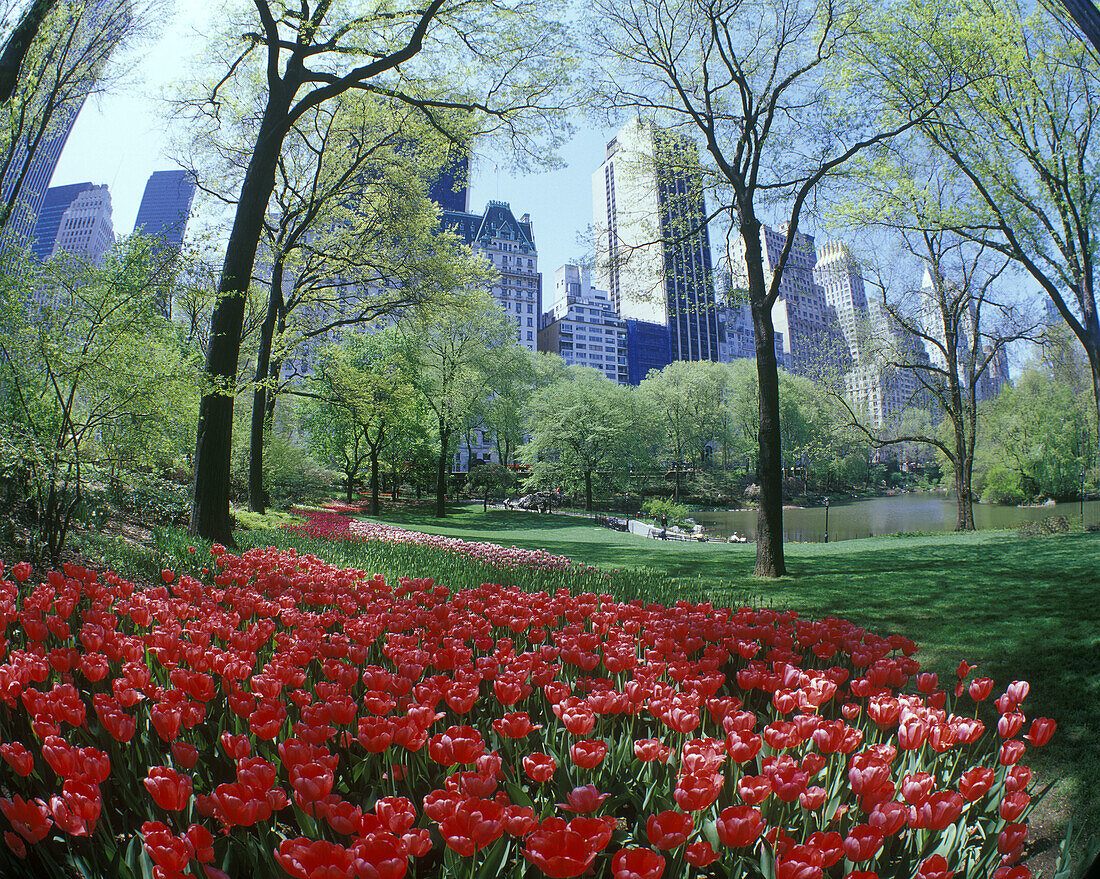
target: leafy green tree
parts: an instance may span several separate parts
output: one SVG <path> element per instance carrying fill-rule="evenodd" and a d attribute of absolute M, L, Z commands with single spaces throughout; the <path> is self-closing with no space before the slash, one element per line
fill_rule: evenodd
<path fill-rule="evenodd" d="M 492 437 L 497 454 L 497 460 L 505 469 L 514 463 L 515 455 L 524 438 L 524 429 L 528 403 L 535 389 L 536 371 L 533 354 L 527 349 L 518 345 L 505 348 L 488 363 L 485 388 L 479 401 L 479 421 Z"/>
<path fill-rule="evenodd" d="M 37 547 L 56 566 L 84 493 L 89 468 L 96 460 L 109 459 L 114 477 L 122 463 L 137 463 L 157 445 L 155 438 L 176 416 L 174 405 L 186 405 L 187 387 L 193 384 L 174 329 L 156 306 L 173 256 L 159 253 L 149 241 L 136 236 L 111 252 L 102 268 L 68 257 L 39 265 L 25 264 L 21 272 L 3 276 L 0 304 L 0 391 L 4 423 L 0 433 L 0 464 L 9 483 L 23 488 L 22 507 L 35 530 Z"/>
<path fill-rule="evenodd" d="M 391 328 L 371 334 L 350 334 L 342 344 L 328 347 L 319 359 L 317 373 L 308 383 L 310 399 L 305 420 L 311 449 L 323 461 L 339 468 L 344 475 L 348 503 L 352 502 L 355 482 L 364 464 L 369 468 L 370 515 L 378 515 L 380 500 L 380 466 L 385 450 L 401 423 L 409 417 L 414 388 L 400 355 L 401 342 L 395 330 Z"/>
<path fill-rule="evenodd" d="M 75 116 L 86 96 L 105 82 L 104 70 L 110 56 L 139 32 L 149 16 L 149 6 L 140 0 L 81 0 L 59 3 L 49 0 L 34 0 L 21 14 L 9 6 L 0 17 L 0 37 L 5 43 L 0 58 L 0 177 L 5 183 L 0 209 L 0 230 L 15 213 L 26 210 L 24 185 L 32 169 L 35 152 L 55 130 L 60 120 Z"/>
<path fill-rule="evenodd" d="M 436 474 L 436 516 L 446 516 L 446 480 L 454 436 L 466 421 L 483 392 L 491 358 L 501 357 L 502 349 L 513 343 L 514 326 L 501 307 L 483 287 L 486 276 L 484 260 L 471 256 L 468 275 L 455 278 L 451 296 L 440 299 L 436 307 L 420 310 L 398 323 L 405 340 L 405 353 L 416 387 L 425 406 L 432 414 L 438 434 L 439 452 Z M 483 284 L 476 284 L 479 274 Z"/>
<path fill-rule="evenodd" d="M 556 132 L 562 120 L 558 90 L 567 80 L 568 53 L 562 50 L 564 30 L 543 18 L 543 8 L 522 0 L 510 2 L 432 0 L 422 7 L 402 8 L 324 2 L 307 8 L 277 0 L 256 0 L 252 5 L 233 7 L 227 16 L 230 45 L 215 46 L 215 52 L 233 60 L 190 106 L 198 118 L 216 128 L 226 94 L 247 92 L 240 83 L 255 85 L 253 103 L 256 124 L 242 150 L 248 155 L 218 286 L 219 297 L 213 311 L 195 455 L 195 484 L 191 528 L 194 534 L 232 544 L 228 499 L 234 400 L 231 387 L 237 376 L 245 300 L 284 145 L 294 125 L 326 103 L 354 90 L 390 97 L 420 111 L 430 123 L 443 130 L 452 113 L 473 114 L 487 121 L 481 130 L 497 129 L 518 144 L 531 145 L 525 126 L 537 118 L 540 131 Z"/>
<path fill-rule="evenodd" d="M 665 452 L 671 456 L 671 464 L 676 470 L 674 501 L 680 502 L 682 466 L 689 461 L 702 466 L 708 445 L 719 437 L 724 426 L 724 400 L 727 371 L 722 367 L 706 361 L 677 361 L 660 370 L 652 370 L 638 388 L 638 393 L 645 399 L 660 425 Z"/>
<path fill-rule="evenodd" d="M 982 441 L 975 467 L 981 475 L 983 497 L 991 501 L 1017 503 L 1045 498 L 1069 498 L 1077 496 L 1080 490 L 1080 473 L 1088 470 L 1095 453 L 1094 434 L 1087 400 L 1070 385 L 1044 370 L 1034 367 L 1022 373 L 1014 386 L 1005 388 L 983 413 Z"/>
<path fill-rule="evenodd" d="M 648 421 L 632 391 L 612 381 L 598 371 L 587 367 L 568 366 L 560 379 L 539 389 L 531 398 L 527 430 L 530 440 L 520 449 L 520 458 L 532 468 L 533 480 L 542 482 L 571 481 L 574 474 L 583 479 L 586 509 L 593 510 L 593 478 L 597 471 L 620 469 L 648 457 L 646 425 Z"/>

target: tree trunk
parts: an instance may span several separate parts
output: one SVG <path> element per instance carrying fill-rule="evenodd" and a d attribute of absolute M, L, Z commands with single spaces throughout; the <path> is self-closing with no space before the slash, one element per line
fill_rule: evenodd
<path fill-rule="evenodd" d="M 57 0 L 35 0 L 11 32 L 0 58 L 0 103 L 6 103 L 11 100 L 18 83 L 20 70 L 28 52 L 48 14 L 56 4 Z"/>
<path fill-rule="evenodd" d="M 270 380 L 271 354 L 273 340 L 282 302 L 283 263 L 280 257 L 273 264 L 267 311 L 260 331 L 250 432 L 249 487 L 248 493 L 250 510 L 262 514 L 266 511 L 267 497 L 263 481 L 263 457 L 267 426 L 270 422 L 268 416 L 268 384 Z"/>
<path fill-rule="evenodd" d="M 376 517 L 380 515 L 379 460 L 378 451 L 375 446 L 370 446 L 370 466 L 371 470 L 370 481 L 370 487 L 371 497 L 369 509 L 369 514 Z"/>
<path fill-rule="evenodd" d="M 590 512 L 593 510 L 592 487 L 592 473 L 591 469 L 585 470 L 585 487 L 586 505 L 585 509 Z"/>
<path fill-rule="evenodd" d="M 275 184 L 275 170 L 284 137 L 283 129 L 297 83 L 271 90 L 255 147 L 245 175 L 220 277 L 217 302 L 213 310 L 205 372 L 205 392 L 200 405 L 195 457 L 195 478 L 190 530 L 196 536 L 234 547 L 229 506 L 229 486 L 232 446 L 233 404 L 246 299 L 265 213 Z"/>
<path fill-rule="evenodd" d="M 754 576 L 775 578 L 786 574 L 783 542 L 782 465 L 778 370 L 774 345 L 774 330 L 770 308 L 766 307 L 766 295 L 760 239 L 760 224 L 756 220 L 742 225 L 756 353 L 758 385 L 758 445 L 757 478 L 760 488 L 760 495 L 756 534 L 757 549 Z"/>
<path fill-rule="evenodd" d="M 436 489 L 436 508 L 435 515 L 441 518 L 446 516 L 446 482 L 449 438 L 451 432 L 444 429 L 441 422 L 440 427 L 440 437 L 441 449 L 437 468 Z"/>

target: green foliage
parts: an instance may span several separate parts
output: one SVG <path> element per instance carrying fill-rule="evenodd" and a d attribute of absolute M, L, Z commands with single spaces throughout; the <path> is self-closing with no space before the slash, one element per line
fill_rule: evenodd
<path fill-rule="evenodd" d="M 159 308 L 174 269 L 172 254 L 160 254 L 149 241 L 136 236 L 116 246 L 101 267 L 64 257 L 40 265 L 29 263 L 0 281 L 0 455 L 0 464 L 9 486 L 16 486 L 22 496 L 14 501 L 34 530 L 37 551 L 57 562 L 83 495 L 89 462 L 106 462 L 111 485 L 120 481 L 122 469 L 141 466 L 170 467 L 182 459 L 193 428 L 195 373 L 175 329 Z"/>
<path fill-rule="evenodd" d="M 533 484 L 546 485 L 556 484 L 585 485 L 586 508 L 592 509 L 593 475 L 598 472 L 625 474 L 629 464 L 646 461 L 650 421 L 645 416 L 644 410 L 630 390 L 613 382 L 595 369 L 571 366 L 565 369 L 560 379 L 539 389 L 531 398 L 527 427 L 530 439 L 520 452 L 521 459 L 531 467 Z"/>
<path fill-rule="evenodd" d="M 687 506 L 668 500 L 660 498 L 649 498 L 643 503 L 642 510 L 644 517 L 656 520 L 667 518 L 669 525 L 679 527 L 688 525 L 689 510 Z"/>
<path fill-rule="evenodd" d="M 1089 417 L 1090 401 L 1063 378 L 1040 368 L 1031 368 L 1024 372 L 1013 387 L 1008 387 L 983 410 L 983 438 L 976 466 L 985 470 L 982 485 L 983 498 L 996 502 L 1018 503 L 1046 498 L 1072 498 L 1080 495 L 1080 472 L 1089 472 L 1095 459 L 1095 430 Z"/>

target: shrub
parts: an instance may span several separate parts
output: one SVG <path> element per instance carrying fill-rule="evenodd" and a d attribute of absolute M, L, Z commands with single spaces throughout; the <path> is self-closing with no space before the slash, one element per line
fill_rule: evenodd
<path fill-rule="evenodd" d="M 488 584 L 451 590 L 424 578 L 390 582 L 289 550 L 255 549 L 233 557 L 216 545 L 193 566 L 201 579 L 164 570 L 162 584 L 145 587 L 71 566 L 35 585 L 25 564 L 0 581 L 0 618 L 9 649 L 0 671 L 0 809 L 9 824 L 0 860 L 2 875 L 179 875 L 212 864 L 232 875 L 404 876 L 412 861 L 419 876 L 595 875 L 797 877 L 989 876 L 1016 879 L 1033 801 L 1023 755 L 1053 734 L 1054 721 L 1023 717 L 1028 684 L 1014 681 L 996 700 L 996 729 L 975 718 L 974 704 L 992 699 L 993 683 L 964 662 L 949 684 L 921 672 L 909 638 L 876 635 L 841 619 L 802 620 L 792 612 L 614 601 L 609 595 L 531 592 Z"/>

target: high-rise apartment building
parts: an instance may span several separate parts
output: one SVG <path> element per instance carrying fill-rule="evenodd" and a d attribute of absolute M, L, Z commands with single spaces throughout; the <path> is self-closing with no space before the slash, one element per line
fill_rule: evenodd
<path fill-rule="evenodd" d="M 112 50 L 129 23 L 131 14 L 129 0 L 94 0 L 84 7 L 77 6 L 54 50 L 48 88 L 50 95 L 31 102 L 27 119 L 35 118 L 47 101 L 55 105 L 46 127 L 40 128 L 32 122 L 15 144 L 10 163 L 0 182 L 0 203 L 6 204 L 14 198 L 13 210 L 0 233 L 0 252 L 10 249 L 20 250 L 31 244 L 39 214 L 42 209 L 53 173 L 76 118 Z"/>
<path fill-rule="evenodd" d="M 49 188 L 46 192 L 42 207 L 38 215 L 31 242 L 31 251 L 35 258 L 41 261 L 49 259 L 53 252 L 62 217 L 78 196 L 93 187 L 91 181 Z"/>
<path fill-rule="evenodd" d="M 444 210 L 441 217 L 441 226 L 458 234 L 475 252 L 483 255 L 500 273 L 500 282 L 492 288 L 492 294 L 516 323 L 516 342 L 532 351 L 537 351 L 537 333 L 542 301 L 542 277 L 539 272 L 531 218 L 527 213 L 517 220 L 507 202 L 489 201 L 483 214 Z"/>
<path fill-rule="evenodd" d="M 663 345 L 666 331 L 668 351 L 631 349 L 631 356 L 657 362 L 675 360 L 718 360 L 719 337 L 710 246 L 697 145 L 689 138 L 636 118 L 607 143 L 604 161 L 592 177 L 594 215 L 596 223 L 596 286 L 608 291 L 618 316 L 634 326 L 635 345 Z M 638 371 L 631 367 L 632 380 Z"/>
<path fill-rule="evenodd" d="M 847 346 L 851 367 L 844 375 L 845 393 L 854 410 L 863 413 L 871 427 L 881 428 L 894 422 L 904 409 L 919 404 L 921 386 L 913 370 L 897 367 L 896 363 L 918 363 L 925 359 L 921 342 L 892 319 L 879 300 L 867 297 L 860 267 L 844 242 L 829 242 L 821 251 L 814 268 L 814 280 L 823 291 L 826 303 L 833 310 Z"/>
<path fill-rule="evenodd" d="M 154 172 L 147 182 L 135 221 L 134 232 L 153 238 L 160 247 L 177 250 L 181 248 L 189 219 L 196 188 L 195 178 L 189 170 L 166 170 Z"/>
<path fill-rule="evenodd" d="M 109 190 L 105 184 L 91 187 L 80 193 L 72 202 L 61 217 L 52 255 L 67 254 L 73 257 L 82 258 L 101 266 L 115 241 L 112 218 L 112 206 Z"/>
<path fill-rule="evenodd" d="M 818 260 L 813 235 L 797 233 L 786 262 L 779 286 L 779 294 L 771 312 L 775 331 L 782 334 L 787 370 L 794 374 L 817 377 L 825 372 L 847 370 L 851 361 L 844 335 L 838 322 L 835 310 L 826 301 L 824 290 L 814 279 L 814 268 Z M 761 239 L 765 282 L 769 284 L 786 242 L 788 228 L 784 224 L 778 231 L 762 224 Z M 741 241 L 741 262 L 740 275 L 744 276 L 744 243 Z"/>
<path fill-rule="evenodd" d="M 626 325 L 616 314 L 607 292 L 593 288 L 588 273 L 576 265 L 565 264 L 555 272 L 555 299 L 551 307 L 543 316 L 537 336 L 539 351 L 561 354 L 567 363 L 597 369 L 610 379 L 620 384 L 628 384 L 627 343 Z"/>

